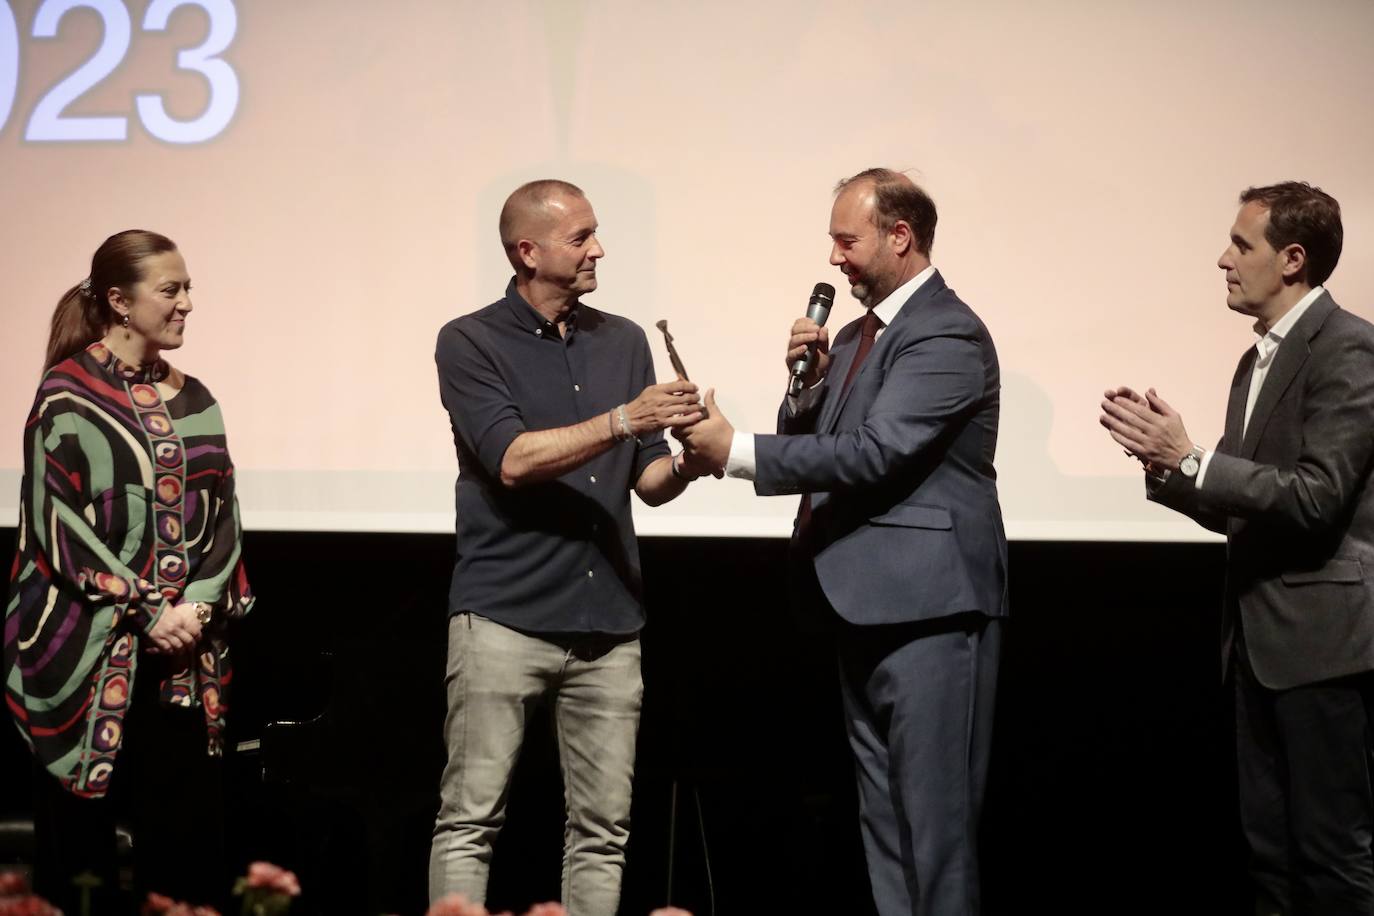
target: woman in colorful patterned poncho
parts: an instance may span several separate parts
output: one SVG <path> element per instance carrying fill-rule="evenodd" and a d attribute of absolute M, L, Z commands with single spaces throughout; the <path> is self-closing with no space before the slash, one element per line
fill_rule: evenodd
<path fill-rule="evenodd" d="M 94 255 L 90 276 L 64 296 L 55 313 L 44 375 L 24 431 L 24 464 L 18 542 L 3 630 L 6 701 L 34 755 L 39 890 L 70 904 L 70 876 L 90 870 L 115 887 L 115 816 L 132 809 L 137 885 L 198 902 L 218 898 L 223 860 L 219 757 L 230 672 L 223 638 L 225 621 L 246 613 L 253 602 L 240 560 L 240 534 L 234 479 L 219 407 L 203 384 L 169 365 L 159 353 L 181 346 L 191 303 L 185 262 L 170 239 L 136 229 L 110 237 Z M 113 786 L 121 805 L 105 798 Z"/>

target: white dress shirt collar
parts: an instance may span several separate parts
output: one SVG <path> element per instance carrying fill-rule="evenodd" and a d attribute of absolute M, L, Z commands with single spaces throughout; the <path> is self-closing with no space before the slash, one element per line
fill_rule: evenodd
<path fill-rule="evenodd" d="M 1305 312 L 1324 291 L 1324 286 L 1318 285 L 1307 293 L 1266 332 L 1262 324 L 1257 322 L 1254 329 L 1257 336 L 1256 345 L 1261 359 L 1266 359 L 1278 346 Z"/>
<path fill-rule="evenodd" d="M 1267 331 L 1259 321 L 1255 325 L 1257 357 L 1252 370 L 1243 417 L 1242 436 L 1246 434 L 1256 404 L 1276 352 L 1282 342 L 1303 314 L 1325 290 L 1320 284 L 1303 297 Z M 1214 451 L 1205 450 L 1201 460 L 1199 470 L 1195 478 L 1195 486 L 1202 489 Z"/>
<path fill-rule="evenodd" d="M 884 328 L 890 325 L 902 307 L 919 288 L 935 274 L 935 267 L 931 265 L 903 284 L 874 306 L 872 310 L 882 323 Z"/>

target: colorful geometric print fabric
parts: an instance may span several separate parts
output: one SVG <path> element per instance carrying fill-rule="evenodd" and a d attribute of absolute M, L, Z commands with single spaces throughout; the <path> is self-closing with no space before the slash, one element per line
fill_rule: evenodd
<path fill-rule="evenodd" d="M 6 702 L 37 758 L 73 793 L 96 798 L 108 791 L 143 641 L 163 611 L 180 602 L 202 601 L 215 609 L 192 658 L 161 683 L 161 702 L 204 709 L 211 755 L 221 753 L 226 691 L 232 678 L 223 636 L 225 619 L 245 615 L 254 603 L 241 562 L 241 536 L 233 473 L 219 407 L 202 383 L 171 370 L 163 360 L 145 370 L 129 367 L 98 342 L 45 373 L 26 427 L 18 541 L 4 623 L 3 652 Z M 159 381 L 184 379 L 181 389 L 165 401 Z"/>

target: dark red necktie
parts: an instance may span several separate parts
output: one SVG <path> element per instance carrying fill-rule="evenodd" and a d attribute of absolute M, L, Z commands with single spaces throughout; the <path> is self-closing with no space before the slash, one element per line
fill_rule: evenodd
<path fill-rule="evenodd" d="M 864 317 L 860 330 L 860 341 L 853 361 L 848 371 L 840 391 L 840 396 L 843 397 L 875 343 L 877 331 L 882 327 L 882 322 L 874 312 L 870 309 Z"/>
<path fill-rule="evenodd" d="M 873 347 L 877 332 L 883 325 L 877 315 L 870 309 L 863 319 L 860 330 L 860 341 L 854 357 L 839 393 L 839 397 L 843 398 L 859 369 Z M 811 500 L 810 493 L 802 494 L 797 521 L 797 535 L 800 542 L 806 544 L 810 535 L 810 529 L 812 521 Z"/>

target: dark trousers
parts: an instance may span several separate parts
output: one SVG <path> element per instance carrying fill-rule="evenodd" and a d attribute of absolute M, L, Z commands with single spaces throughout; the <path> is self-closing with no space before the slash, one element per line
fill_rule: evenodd
<path fill-rule="evenodd" d="M 209 904 L 226 911 L 231 881 L 225 863 L 222 767 L 219 759 L 208 756 L 202 709 L 165 708 L 157 700 L 159 659 L 141 659 L 110 791 L 103 799 L 80 798 L 62 788 L 56 778 L 38 766 L 34 766 L 35 890 L 69 914 L 80 913 L 79 896 L 72 879 L 88 871 L 102 882 L 93 895 L 94 914 L 133 912 L 150 891 L 197 904 Z M 121 894 L 116 844 L 116 825 L 127 825 L 132 836 L 133 899 Z"/>
<path fill-rule="evenodd" d="M 1260 902 L 1256 911 L 1311 916 L 1374 915 L 1374 860 L 1371 856 L 1374 815 L 1369 766 L 1371 746 L 1370 721 L 1371 675 L 1366 674 L 1282 690 L 1271 690 L 1258 683 L 1240 640 L 1234 652 L 1238 773 L 1242 826 L 1251 851 L 1251 870 Z"/>
<path fill-rule="evenodd" d="M 839 624 L 837 630 L 842 690 L 848 732 L 858 780 L 862 833 L 876 907 L 881 916 L 975 916 L 980 910 L 978 834 L 990 750 L 1002 622 L 976 614 L 963 614 L 926 622 L 868 627 Z"/>

